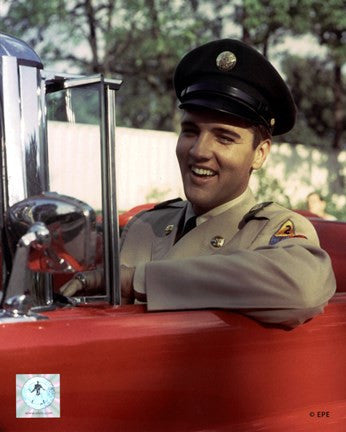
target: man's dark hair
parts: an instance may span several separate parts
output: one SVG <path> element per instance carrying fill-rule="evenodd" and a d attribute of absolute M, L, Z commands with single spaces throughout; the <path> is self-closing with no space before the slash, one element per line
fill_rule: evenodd
<path fill-rule="evenodd" d="M 253 148 L 256 149 L 259 144 L 263 141 L 267 139 L 272 139 L 272 135 L 268 128 L 265 125 L 259 124 L 252 127 L 254 133 L 253 144 Z"/>

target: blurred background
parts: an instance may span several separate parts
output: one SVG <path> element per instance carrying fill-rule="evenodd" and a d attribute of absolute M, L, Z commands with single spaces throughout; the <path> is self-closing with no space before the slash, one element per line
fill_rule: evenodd
<path fill-rule="evenodd" d="M 261 201 L 274 200 L 288 207 L 307 209 L 307 195 L 316 191 L 325 204 L 325 213 L 340 220 L 346 220 L 346 105 L 345 101 L 346 49 L 346 0 L 78 0 L 52 0 L 45 2 L 30 0 L 0 0 L 0 30 L 24 40 L 40 55 L 46 69 L 62 72 L 87 74 L 102 73 L 111 78 L 121 78 L 124 82 L 117 96 L 117 129 L 118 181 L 120 209 L 125 210 L 138 204 L 160 201 L 184 195 L 175 158 L 175 144 L 179 127 L 180 115 L 172 85 L 172 78 L 175 66 L 181 57 L 193 47 L 217 38 L 228 37 L 238 38 L 253 45 L 266 56 L 282 73 L 293 93 L 299 112 L 296 126 L 290 133 L 275 138 L 271 157 L 262 170 L 254 174 L 251 185 Z M 66 165 L 66 153 L 60 148 L 54 156 L 57 181 L 62 181 L 61 166 Z M 86 150 L 93 134 L 91 124 L 89 130 L 75 135 L 82 136 L 80 144 Z M 62 145 L 60 125 L 56 121 L 51 129 L 51 139 Z M 65 156 L 60 165 L 59 154 Z"/>

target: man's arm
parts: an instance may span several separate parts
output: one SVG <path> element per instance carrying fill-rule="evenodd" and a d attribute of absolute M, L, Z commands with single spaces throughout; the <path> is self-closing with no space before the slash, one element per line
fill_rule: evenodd
<path fill-rule="evenodd" d="M 295 245 L 293 240 L 286 240 L 286 246 L 268 247 L 239 251 L 229 255 L 218 255 L 195 257 L 182 260 L 167 260 L 151 262 L 145 265 L 145 284 L 149 310 L 161 310 L 212 308 L 224 308 L 235 309 L 263 322 L 284 324 L 293 327 L 322 312 L 323 307 L 335 291 L 335 282 L 327 254 L 318 248 Z"/>
<path fill-rule="evenodd" d="M 148 310 L 168 310 L 210 308 L 225 308 L 234 309 L 258 320 L 269 323 L 278 323 L 293 327 L 322 312 L 325 305 L 335 291 L 335 281 L 329 256 L 320 248 L 316 234 L 310 222 L 298 215 L 288 213 L 295 226 L 297 235 L 281 239 L 275 245 L 271 243 L 287 216 L 274 217 L 258 235 L 251 247 L 237 250 L 232 249 L 232 242 L 224 247 L 216 254 L 179 259 L 166 259 L 139 264 L 134 275 L 135 289 L 147 293 Z"/>

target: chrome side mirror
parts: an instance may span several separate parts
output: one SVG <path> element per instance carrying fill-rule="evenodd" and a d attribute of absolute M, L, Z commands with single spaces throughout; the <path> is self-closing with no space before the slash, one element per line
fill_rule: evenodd
<path fill-rule="evenodd" d="M 30 316 L 30 307 L 34 306 L 30 300 L 33 293 L 29 290 L 28 277 L 28 270 L 44 273 L 72 273 L 91 269 L 95 266 L 97 234 L 96 227 L 96 216 L 94 210 L 86 204 L 74 198 L 50 192 L 46 192 L 40 195 L 31 197 L 15 204 L 8 210 L 5 221 L 9 246 L 14 256 L 12 269 L 8 285 L 3 300 L 4 313 L 8 316 L 16 317 Z"/>
<path fill-rule="evenodd" d="M 94 210 L 85 203 L 74 198 L 50 192 L 46 192 L 40 195 L 31 197 L 15 204 L 8 210 L 6 220 L 6 228 L 9 240 L 10 249 L 15 253 L 15 248 L 21 238 L 31 231 L 36 232 L 37 237 L 33 245 L 29 258 L 28 267 L 32 270 L 40 272 L 61 273 L 83 271 L 91 268 L 95 265 L 96 245 L 96 218 Z M 42 230 L 44 225 L 49 233 L 44 234 Z"/>

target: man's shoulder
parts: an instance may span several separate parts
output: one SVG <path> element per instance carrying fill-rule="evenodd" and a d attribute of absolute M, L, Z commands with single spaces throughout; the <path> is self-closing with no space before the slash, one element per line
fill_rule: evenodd
<path fill-rule="evenodd" d="M 312 227 L 311 222 L 307 218 L 293 210 L 287 208 L 272 201 L 267 202 L 259 203 L 252 207 L 244 216 L 240 224 L 240 227 L 244 227 L 246 224 L 252 220 L 268 220 L 271 226 L 272 225 L 281 221 L 289 220 L 293 220 L 300 225 L 304 226 L 308 226 Z"/>
<path fill-rule="evenodd" d="M 274 219 L 278 218 L 279 219 L 287 217 L 291 217 L 297 220 L 304 221 L 309 221 L 305 217 L 291 209 L 289 209 L 281 205 L 274 202 L 263 202 L 265 203 L 260 203 L 255 206 L 251 209 L 249 213 L 254 213 L 258 217 L 265 217 L 269 219 Z"/>
<path fill-rule="evenodd" d="M 186 205 L 186 201 L 184 201 L 180 198 L 176 198 L 162 202 L 150 209 L 142 211 L 135 215 L 128 225 L 132 225 L 137 222 L 152 223 L 150 224 L 157 223 L 161 220 L 164 222 L 166 219 L 171 217 L 184 209 Z"/>
<path fill-rule="evenodd" d="M 268 236 L 268 244 L 273 245 L 284 239 L 308 239 L 313 243 L 318 244 L 317 234 L 311 222 L 299 213 L 273 202 L 259 203 L 251 209 L 244 217 L 239 228 L 244 228 L 246 224 L 248 226 L 244 229 L 251 228 L 251 221 L 258 221 L 264 229 L 260 232 L 262 236 Z"/>
<path fill-rule="evenodd" d="M 187 201 L 184 201 L 180 198 L 174 198 L 176 199 L 171 199 L 160 203 L 154 206 L 149 212 L 166 209 L 179 209 L 185 206 L 186 202 Z"/>
<path fill-rule="evenodd" d="M 285 233 L 292 234 L 292 237 L 299 237 L 299 235 L 293 235 L 294 233 L 298 233 L 307 238 L 316 239 L 316 232 L 311 222 L 306 218 L 293 210 L 287 208 L 273 202 L 259 203 L 251 209 L 244 217 L 243 222 L 247 223 L 253 220 L 260 220 L 262 219 L 267 220 L 266 227 L 266 231 L 273 232 L 280 237 L 287 237 Z"/>
<path fill-rule="evenodd" d="M 267 202 L 259 203 L 250 209 L 250 210 L 244 217 L 245 224 L 252 219 L 267 219 L 271 221 L 279 221 L 287 219 L 293 219 L 298 222 L 302 224 L 312 225 L 310 221 L 307 218 L 291 209 L 289 209 L 281 205 L 271 201 Z"/>
<path fill-rule="evenodd" d="M 122 245 L 126 239 L 130 238 L 132 243 L 140 241 L 143 244 L 151 240 L 153 235 L 159 237 L 170 232 L 171 227 L 177 224 L 180 218 L 180 214 L 183 214 L 186 202 L 179 198 L 166 201 L 159 204 L 150 209 L 142 211 L 133 216 L 131 220 L 126 225 L 122 233 Z"/>

